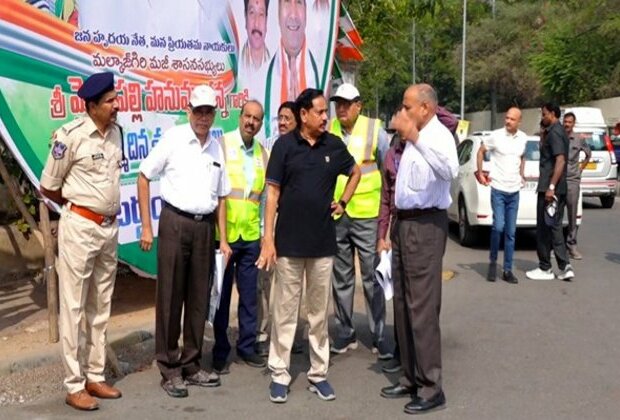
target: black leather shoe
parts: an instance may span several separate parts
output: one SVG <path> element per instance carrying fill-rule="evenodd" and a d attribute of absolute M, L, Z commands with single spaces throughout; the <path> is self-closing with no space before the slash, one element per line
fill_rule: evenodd
<path fill-rule="evenodd" d="M 265 360 L 261 357 L 254 353 L 255 354 L 251 354 L 243 356 L 241 358 L 246 364 L 252 367 L 258 368 L 262 368 L 266 366 L 266 364 Z"/>
<path fill-rule="evenodd" d="M 489 265 L 487 276 L 487 280 L 491 282 L 495 282 L 497 275 L 497 264 L 493 262 L 492 261 Z"/>
<path fill-rule="evenodd" d="M 518 280 L 511 271 L 504 271 L 502 275 L 502 279 L 508 283 L 513 284 L 518 284 Z"/>
<path fill-rule="evenodd" d="M 406 387 L 397 382 L 397 384 L 390 386 L 382 388 L 380 395 L 385 398 L 391 399 L 408 397 L 412 398 L 415 394 L 414 388 Z"/>
<path fill-rule="evenodd" d="M 420 414 L 438 410 L 445 408 L 446 400 L 443 391 L 439 391 L 435 396 L 428 400 L 415 396 L 410 403 L 406 404 L 404 408 L 404 412 L 408 414 Z"/>
<path fill-rule="evenodd" d="M 270 343 L 267 341 L 262 341 L 260 342 L 256 342 L 255 345 L 255 350 L 256 354 L 262 357 L 267 357 L 269 353 L 269 349 Z"/>
<path fill-rule="evenodd" d="M 212 367 L 213 371 L 219 375 L 225 375 L 230 373 L 230 371 L 229 367 L 226 362 L 226 360 L 213 360 L 212 365 Z"/>

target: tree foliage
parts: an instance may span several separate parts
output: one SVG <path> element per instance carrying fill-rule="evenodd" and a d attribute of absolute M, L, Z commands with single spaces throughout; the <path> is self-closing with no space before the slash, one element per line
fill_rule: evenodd
<path fill-rule="evenodd" d="M 513 104 L 521 106 L 535 106 L 544 100 L 552 99 L 564 103 L 576 103 L 620 94 L 620 0 L 594 0 L 586 2 L 575 0 L 496 0 L 496 14 L 492 17 L 490 0 L 469 0 L 466 60 L 466 111 L 489 109 L 491 91 L 495 91 L 500 112 Z M 358 71 L 358 84 L 368 109 L 378 108 L 380 114 L 389 115 L 400 102 L 403 90 L 411 83 L 413 70 L 412 61 L 413 40 L 416 40 L 416 81 L 434 84 L 441 102 L 454 111 L 459 109 L 462 36 L 462 0 L 350 0 L 345 3 L 364 40 L 362 48 L 365 58 Z M 414 39 L 412 28 L 414 20 L 416 27 Z"/>

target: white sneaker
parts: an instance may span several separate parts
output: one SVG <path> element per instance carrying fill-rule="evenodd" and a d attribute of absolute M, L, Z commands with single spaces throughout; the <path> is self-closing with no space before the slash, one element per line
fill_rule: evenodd
<path fill-rule="evenodd" d="M 559 272 L 557 277 L 562 280 L 569 281 L 571 281 L 575 276 L 572 266 L 569 264 L 567 264 L 564 269 Z"/>
<path fill-rule="evenodd" d="M 535 268 L 537 269 L 527 271 L 525 276 L 529 279 L 534 280 L 554 280 L 555 276 L 552 270 L 551 269 L 545 270 L 539 269 L 541 268 Z"/>

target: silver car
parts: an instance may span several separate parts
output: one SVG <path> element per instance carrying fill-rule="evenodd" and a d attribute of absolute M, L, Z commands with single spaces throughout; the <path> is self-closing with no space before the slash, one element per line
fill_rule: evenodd
<path fill-rule="evenodd" d="M 599 197 L 603 208 L 611 208 L 614 204 L 618 179 L 618 172 L 616 157 L 612 143 L 610 138 L 604 130 L 590 130 L 574 129 L 575 133 L 585 139 L 592 151 L 592 155 L 582 174 L 581 185 L 581 189 L 583 197 Z"/>

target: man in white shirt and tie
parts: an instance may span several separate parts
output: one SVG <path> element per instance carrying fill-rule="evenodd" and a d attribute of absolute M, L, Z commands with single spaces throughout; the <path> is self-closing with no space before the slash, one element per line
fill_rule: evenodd
<path fill-rule="evenodd" d="M 395 321 L 401 353 L 401 359 L 404 375 L 396 385 L 383 388 L 380 394 L 386 398 L 412 397 L 411 401 L 403 407 L 406 413 L 417 414 L 443 408 L 446 400 L 442 389 L 441 342 L 439 319 L 441 303 L 441 283 L 442 261 L 447 239 L 448 221 L 446 210 L 451 203 L 450 182 L 458 174 L 458 159 L 452 134 L 436 117 L 438 102 L 436 92 L 429 84 L 417 84 L 409 87 L 405 92 L 401 109 L 392 120 L 392 126 L 407 143 L 402 156 L 396 180 L 395 197 L 397 216 L 392 235 Z"/>

